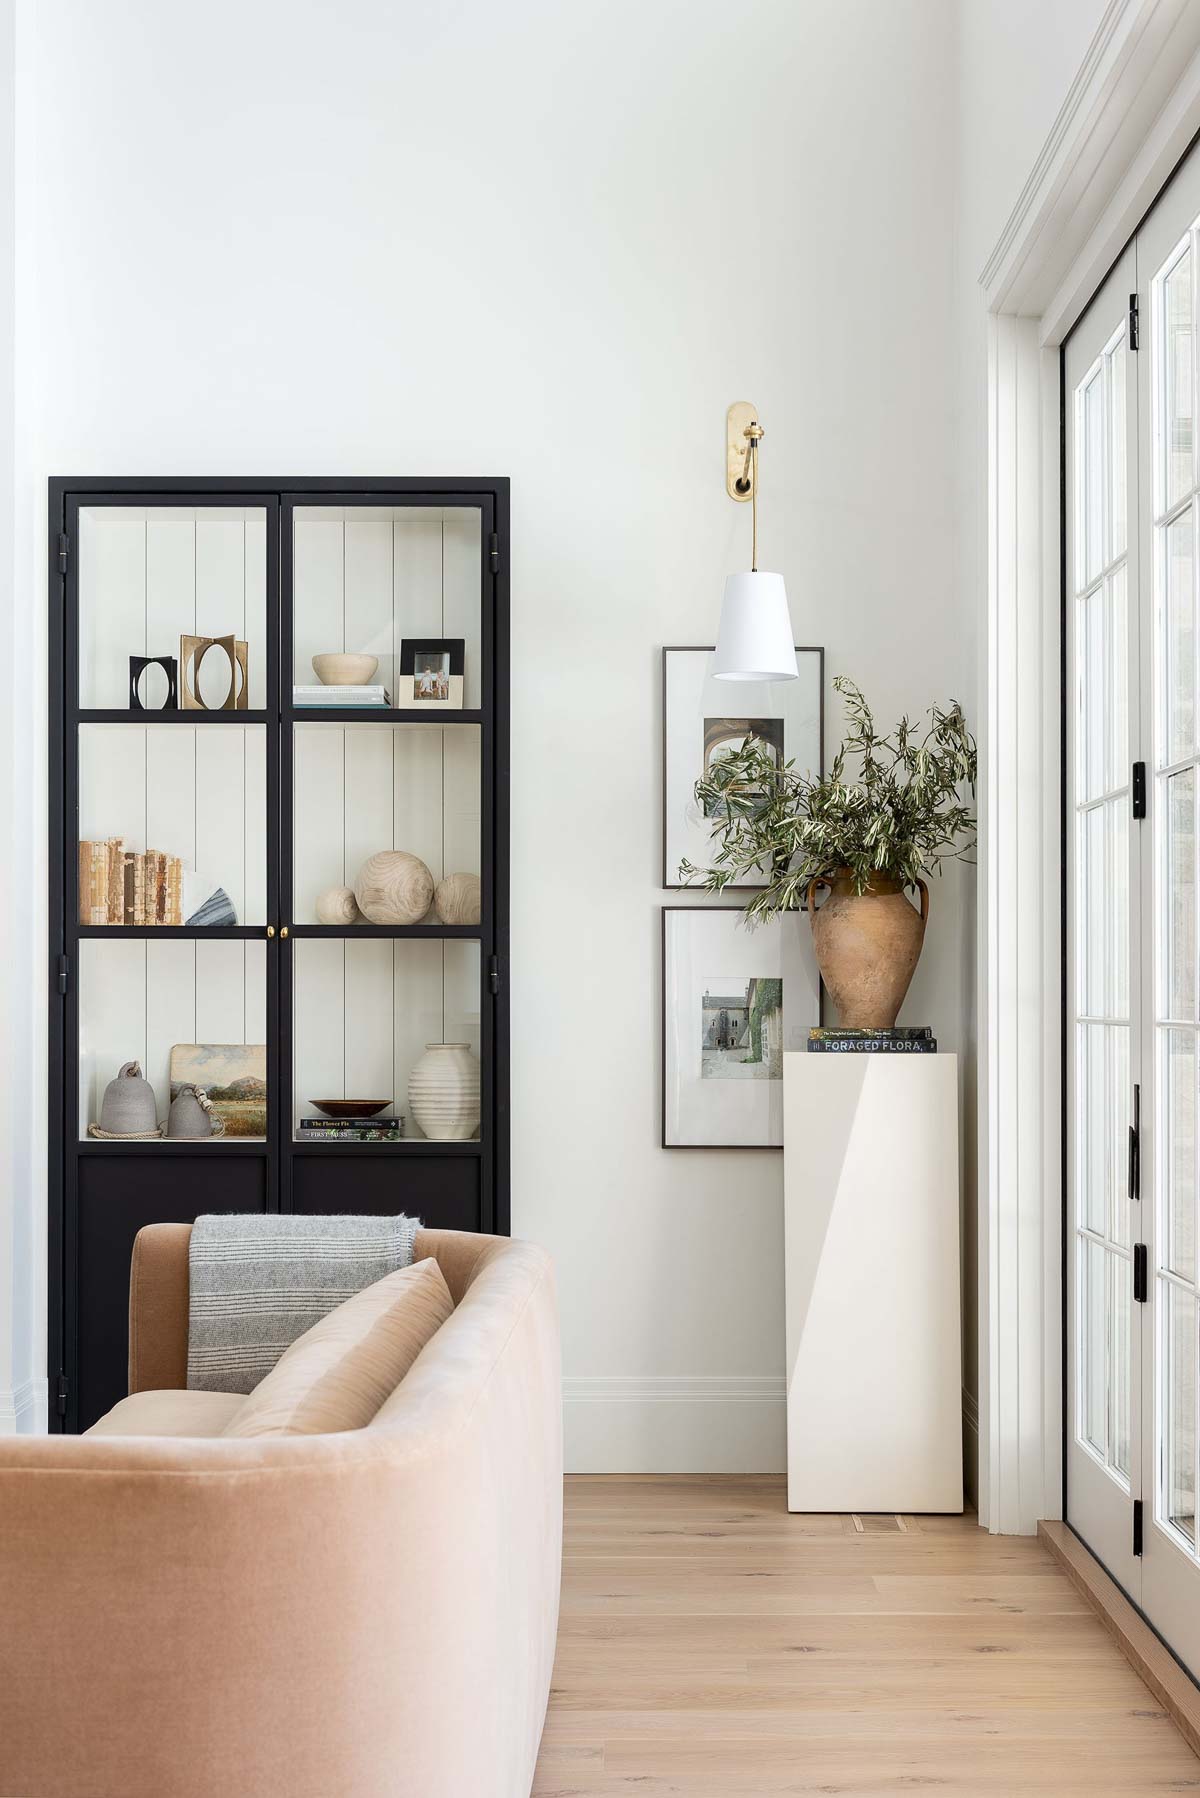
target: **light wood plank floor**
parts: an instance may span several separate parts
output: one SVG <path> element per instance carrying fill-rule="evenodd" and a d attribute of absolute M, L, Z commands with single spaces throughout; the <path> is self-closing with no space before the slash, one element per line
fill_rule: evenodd
<path fill-rule="evenodd" d="M 868 1517 L 787 1515 L 782 1480 L 762 1478 L 574 1478 L 567 1481 L 562 1617 L 552 1695 L 534 1789 L 535 1798 L 754 1798 L 757 1794 L 964 1795 L 1044 1793 L 1066 1798 L 1200 1791 L 1200 1764 L 1043 1547 L 1036 1540 L 989 1537 L 969 1518 Z"/>

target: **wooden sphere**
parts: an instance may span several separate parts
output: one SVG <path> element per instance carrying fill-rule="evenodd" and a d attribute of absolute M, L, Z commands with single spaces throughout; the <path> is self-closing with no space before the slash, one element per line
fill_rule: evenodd
<path fill-rule="evenodd" d="M 359 912 L 354 890 L 346 886 L 335 886 L 320 894 L 314 906 L 318 923 L 334 926 L 348 925 L 359 921 Z"/>
<path fill-rule="evenodd" d="M 435 906 L 441 922 L 448 925 L 474 925 L 480 923 L 481 909 L 481 889 L 479 876 L 468 873 L 452 873 L 438 882 L 435 893 Z"/>
<path fill-rule="evenodd" d="M 354 890 L 359 909 L 371 923 L 393 926 L 411 925 L 421 921 L 429 910 L 434 890 L 433 878 L 427 866 L 417 857 L 405 851 L 390 850 L 377 853 L 365 862 L 357 877 Z"/>

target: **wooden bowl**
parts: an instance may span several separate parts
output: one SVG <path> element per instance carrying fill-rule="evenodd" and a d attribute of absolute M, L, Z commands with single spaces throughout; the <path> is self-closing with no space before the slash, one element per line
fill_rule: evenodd
<path fill-rule="evenodd" d="M 366 685 L 370 683 L 378 667 L 378 657 L 363 654 L 332 652 L 312 656 L 312 666 L 322 684 L 334 686 L 349 685 Z"/>
<path fill-rule="evenodd" d="M 334 1119 L 358 1119 L 369 1118 L 381 1112 L 390 1104 L 390 1100 L 338 1099 L 319 1100 L 309 1101 L 314 1107 L 327 1116 Z"/>

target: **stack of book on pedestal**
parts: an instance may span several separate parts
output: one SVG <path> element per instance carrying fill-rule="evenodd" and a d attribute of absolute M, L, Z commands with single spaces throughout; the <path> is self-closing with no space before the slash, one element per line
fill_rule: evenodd
<path fill-rule="evenodd" d="M 308 685 L 296 684 L 293 689 L 293 705 L 298 708 L 390 708 L 390 699 L 384 685 L 330 685 L 318 684 Z"/>
<path fill-rule="evenodd" d="M 302 1118 L 299 1123 L 298 1140 L 305 1142 L 321 1142 L 325 1141 L 356 1142 L 399 1141 L 403 1136 L 403 1116 L 355 1121 L 308 1117 Z"/>
<path fill-rule="evenodd" d="M 937 1043 L 929 1026 L 885 1029 L 848 1029 L 815 1027 L 810 1029 L 807 1047 L 809 1053 L 937 1053 Z"/>

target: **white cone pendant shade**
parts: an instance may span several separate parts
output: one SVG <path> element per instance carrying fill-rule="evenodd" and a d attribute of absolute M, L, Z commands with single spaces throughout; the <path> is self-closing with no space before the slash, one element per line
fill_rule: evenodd
<path fill-rule="evenodd" d="M 799 678 L 784 578 L 776 573 L 754 571 L 730 575 L 726 581 L 713 672 L 715 679 L 767 682 Z"/>

